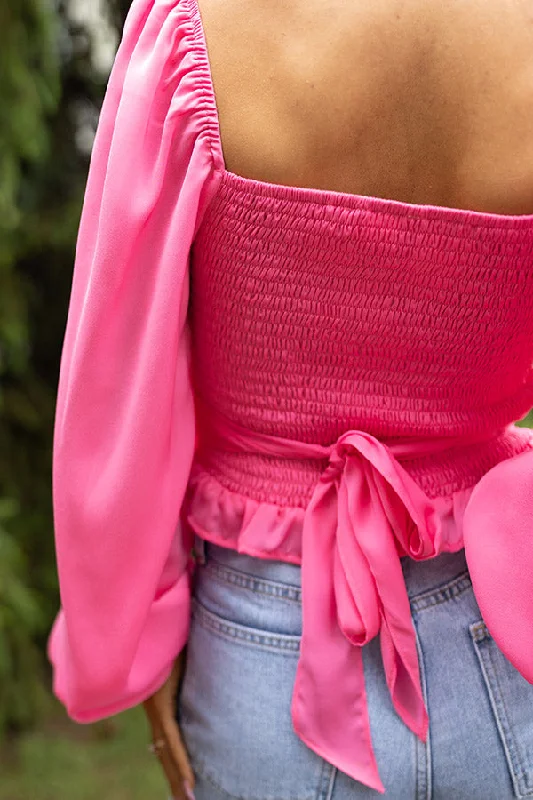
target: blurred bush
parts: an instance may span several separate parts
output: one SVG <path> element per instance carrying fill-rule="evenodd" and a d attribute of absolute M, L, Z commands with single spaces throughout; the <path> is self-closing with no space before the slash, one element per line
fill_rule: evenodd
<path fill-rule="evenodd" d="M 49 119 L 59 103 L 59 65 L 53 14 L 35 0 L 16 0 L 0 7 L 0 73 L 2 77 L 0 106 L 3 110 L 0 129 L 0 476 L 0 731 L 19 727 L 31 720 L 35 703 L 36 636 L 44 623 L 38 590 L 30 588 L 30 558 L 26 558 L 21 531 L 26 531 L 24 486 L 29 480 L 43 483 L 47 480 L 46 466 L 41 474 L 27 467 L 34 457 L 29 440 L 47 436 L 53 404 L 52 395 L 36 373 L 31 356 L 31 330 L 29 311 L 36 289 L 18 267 L 18 263 L 29 255 L 31 232 L 38 209 L 39 173 L 50 152 Z M 41 527 L 41 537 L 47 532 Z"/>
<path fill-rule="evenodd" d="M 92 139 L 107 75 L 97 73 L 93 62 L 91 32 L 74 20 L 68 3 L 43 0 L 2 0 L 0 7 L 0 317 L 0 736 L 23 729 L 35 716 L 48 666 L 43 656 L 47 635 L 58 605 L 51 499 L 51 458 L 53 423 L 60 354 L 68 307 L 76 237 Z M 120 29 L 128 3 L 111 3 L 107 9 Z"/>

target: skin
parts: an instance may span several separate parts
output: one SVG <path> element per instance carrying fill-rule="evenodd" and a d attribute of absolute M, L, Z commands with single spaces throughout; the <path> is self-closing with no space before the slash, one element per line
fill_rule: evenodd
<path fill-rule="evenodd" d="M 271 182 L 377 196 L 399 200 L 506 213 L 533 213 L 533 0 L 372 0 L 199 0 L 215 87 L 226 168 L 237 174 Z"/>
<path fill-rule="evenodd" d="M 226 169 L 244 177 L 276 183 L 503 214 L 533 214 L 533 0 L 334 0 L 199 0 L 215 91 Z M 174 716 L 176 687 L 185 661 L 180 657 L 170 681 L 144 704 L 154 739 L 163 738 L 168 745 L 160 758 L 175 798 L 187 798 L 183 780 L 193 788 L 194 779 Z"/>

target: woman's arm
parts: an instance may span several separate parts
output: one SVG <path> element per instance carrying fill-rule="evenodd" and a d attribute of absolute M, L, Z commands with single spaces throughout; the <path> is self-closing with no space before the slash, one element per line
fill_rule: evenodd
<path fill-rule="evenodd" d="M 54 667 L 54 690 L 74 720 L 89 723 L 144 701 L 165 683 L 187 638 L 189 622 L 189 547 L 179 528 L 179 517 L 195 446 L 194 399 L 189 379 L 190 352 L 187 322 L 189 250 L 207 197 L 206 186 L 213 169 L 193 38 L 187 4 L 178 0 L 134 0 L 108 87 L 94 148 L 78 240 L 69 310 L 61 361 L 54 435 L 53 466 L 54 524 L 62 608 L 49 638 L 49 655 Z"/>

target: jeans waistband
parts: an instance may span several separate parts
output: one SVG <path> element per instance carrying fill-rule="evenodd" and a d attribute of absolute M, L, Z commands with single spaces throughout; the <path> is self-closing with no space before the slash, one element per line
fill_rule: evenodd
<path fill-rule="evenodd" d="M 196 558 L 199 563 L 207 563 L 212 560 L 224 567 L 235 570 L 262 580 L 276 581 L 294 586 L 301 586 L 301 568 L 296 565 L 240 553 L 233 549 L 221 547 L 196 536 L 195 541 Z M 434 591 L 458 577 L 469 573 L 463 548 L 455 553 L 444 553 L 425 561 L 415 561 L 408 557 L 401 558 L 401 564 L 409 598 Z"/>

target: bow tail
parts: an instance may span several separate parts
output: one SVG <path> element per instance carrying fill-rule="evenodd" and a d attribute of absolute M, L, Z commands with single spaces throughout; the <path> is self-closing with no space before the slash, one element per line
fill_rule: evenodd
<path fill-rule="evenodd" d="M 407 514 L 406 508 L 393 489 L 382 475 L 365 467 L 370 498 L 366 523 L 358 528 L 358 542 L 367 559 L 378 589 L 382 617 L 380 643 L 387 683 L 395 709 L 406 725 L 424 742 L 427 737 L 429 721 L 421 686 L 420 671 L 416 639 L 410 605 L 397 546 L 397 539 L 388 515 L 377 510 L 384 507 L 385 498 L 389 509 L 398 505 L 403 515 Z"/>
<path fill-rule="evenodd" d="M 401 652 L 395 642 L 394 636 L 388 624 L 384 618 L 381 630 L 380 640 L 382 657 L 388 686 L 395 709 L 407 727 L 424 742 L 426 741 L 429 727 L 429 718 L 421 688 L 419 663 L 417 655 L 413 658 L 410 653 Z"/>
<path fill-rule="evenodd" d="M 380 778 L 371 739 L 361 648 L 350 643 L 339 627 L 336 604 L 334 582 L 337 521 L 337 489 L 335 484 L 319 483 L 305 516 L 302 546 L 302 586 L 303 630 L 292 704 L 292 718 L 295 731 L 312 750 L 354 779 L 382 793 L 385 789 Z"/>
<path fill-rule="evenodd" d="M 387 683 L 394 707 L 401 718 L 410 730 L 425 742 L 427 738 L 429 719 L 421 685 L 420 667 L 415 632 L 410 610 L 410 606 L 400 561 L 397 556 L 388 566 L 388 575 L 391 586 L 398 585 L 395 594 L 389 599 L 386 592 L 380 591 L 382 606 L 382 621 L 380 635 L 381 650 Z"/>

